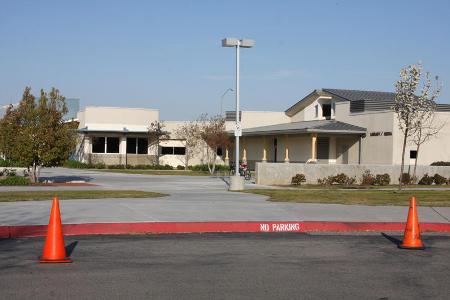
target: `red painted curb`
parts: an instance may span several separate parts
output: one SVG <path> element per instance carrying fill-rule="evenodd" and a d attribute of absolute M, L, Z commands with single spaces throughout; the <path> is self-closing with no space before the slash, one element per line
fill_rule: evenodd
<path fill-rule="evenodd" d="M 403 231 L 406 223 L 398 222 L 329 222 L 325 221 L 273 222 L 254 221 L 252 222 L 150 222 L 128 223 L 98 223 L 76 224 L 63 224 L 63 231 L 65 235 L 127 234 L 148 234 L 152 233 L 156 234 L 171 233 L 227 233 L 238 232 L 242 233 L 267 232 L 362 232 Z M 23 226 L 0 226 L 0 238 L 34 237 L 41 236 L 45 236 L 48 227 L 44 225 L 25 225 Z M 421 223 L 420 227 L 422 232 L 450 232 L 450 223 Z"/>

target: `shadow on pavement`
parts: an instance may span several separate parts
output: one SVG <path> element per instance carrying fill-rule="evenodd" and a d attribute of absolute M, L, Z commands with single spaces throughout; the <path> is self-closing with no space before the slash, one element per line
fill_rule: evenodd
<path fill-rule="evenodd" d="M 71 243 L 65 247 L 67 257 L 70 257 L 72 254 L 78 243 L 78 241 L 75 241 Z"/>
<path fill-rule="evenodd" d="M 80 181 L 89 182 L 94 179 L 93 178 L 88 176 L 51 176 L 47 177 L 40 177 L 39 180 L 41 182 L 47 182 L 60 183 L 64 183 L 74 181 Z"/>
<path fill-rule="evenodd" d="M 394 237 L 388 235 L 382 232 L 381 235 L 393 243 L 398 246 L 399 245 L 403 242 L 402 241 Z"/>

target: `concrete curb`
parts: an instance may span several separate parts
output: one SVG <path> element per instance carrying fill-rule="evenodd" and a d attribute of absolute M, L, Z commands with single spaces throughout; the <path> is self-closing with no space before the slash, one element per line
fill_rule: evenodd
<path fill-rule="evenodd" d="M 113 235 L 128 234 L 163 234 L 186 233 L 239 233 L 274 232 L 361 232 L 404 231 L 405 223 L 401 222 L 340 222 L 318 221 L 290 221 L 270 222 L 259 221 L 255 222 L 149 222 L 127 223 L 98 223 L 76 224 L 63 224 L 63 231 L 65 235 L 94 235 L 109 234 Z M 0 238 L 38 237 L 46 235 L 47 229 L 47 225 L 21 225 L 19 226 L 0 226 Z M 420 227 L 422 232 L 450 232 L 450 223 L 421 223 Z"/>

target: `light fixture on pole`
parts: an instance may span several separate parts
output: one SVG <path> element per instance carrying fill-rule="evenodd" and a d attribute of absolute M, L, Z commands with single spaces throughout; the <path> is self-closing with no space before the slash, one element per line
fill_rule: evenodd
<path fill-rule="evenodd" d="M 230 190 L 242 190 L 244 187 L 244 182 L 239 173 L 239 138 L 242 134 L 242 130 L 241 126 L 239 113 L 240 89 L 239 79 L 240 73 L 240 48 L 250 48 L 255 45 L 255 41 L 248 39 L 224 38 L 222 41 L 222 47 L 235 47 L 236 51 L 236 85 L 235 90 L 236 94 L 236 112 L 235 135 L 235 176 L 230 177 Z"/>
<path fill-rule="evenodd" d="M 232 88 L 228 88 L 221 96 L 220 105 L 220 116 L 223 116 L 223 101 L 224 97 L 229 91 L 233 92 L 234 90 Z"/>

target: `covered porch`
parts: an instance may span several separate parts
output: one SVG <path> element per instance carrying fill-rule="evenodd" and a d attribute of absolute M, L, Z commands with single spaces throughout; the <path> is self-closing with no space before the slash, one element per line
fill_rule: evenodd
<path fill-rule="evenodd" d="M 252 170 L 256 162 L 299 163 L 338 164 L 359 164 L 361 161 L 361 137 L 366 133 L 366 129 L 364 128 L 341 122 L 332 120 L 322 120 L 318 121 L 309 121 L 297 122 L 244 129 L 240 141 L 240 158 L 242 162 L 246 162 Z M 225 150 L 225 162 L 229 162 L 234 160 L 234 145 Z"/>

